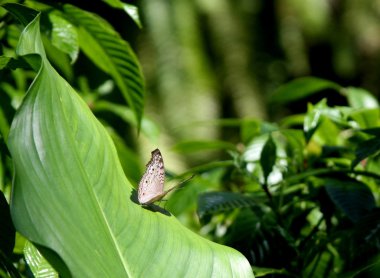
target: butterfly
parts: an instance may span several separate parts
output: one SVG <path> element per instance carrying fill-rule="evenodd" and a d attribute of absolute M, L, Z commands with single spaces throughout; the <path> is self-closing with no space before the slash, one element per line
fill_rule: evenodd
<path fill-rule="evenodd" d="M 165 174 L 163 158 L 159 149 L 156 149 L 150 153 L 152 155 L 150 160 L 146 166 L 146 170 L 139 183 L 138 190 L 138 202 L 142 205 L 148 205 L 160 200 L 168 193 L 176 188 L 180 185 L 185 182 L 185 181 L 173 187 L 168 190 L 164 191 Z"/>

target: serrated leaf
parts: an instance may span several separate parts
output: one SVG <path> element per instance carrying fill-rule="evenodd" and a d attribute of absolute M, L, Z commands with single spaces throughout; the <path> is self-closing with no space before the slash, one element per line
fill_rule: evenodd
<path fill-rule="evenodd" d="M 333 179 L 329 178 L 325 180 L 325 187 L 327 192 L 334 204 L 338 207 L 344 212 L 346 216 L 354 222 L 358 222 L 360 220 L 369 213 L 372 209 L 376 207 L 375 199 L 371 191 L 366 184 L 365 184 L 353 179 Z"/>
<path fill-rule="evenodd" d="M 303 77 L 294 80 L 278 88 L 271 97 L 271 101 L 274 102 L 283 104 L 302 99 L 318 92 L 325 89 L 332 89 L 339 90 L 340 86 L 333 82 L 326 80 L 318 78 L 312 77 Z"/>
<path fill-rule="evenodd" d="M 112 76 L 117 86 L 120 90 L 123 96 L 134 113 L 137 120 L 138 126 L 140 126 L 144 105 L 144 83 L 140 66 L 134 53 L 128 43 L 120 37 L 116 31 L 102 19 L 95 15 L 80 9 L 74 6 L 68 4 L 64 6 L 64 12 L 67 18 L 74 23 L 77 27 L 79 42 L 79 46 L 90 59 L 101 69 Z"/>
<path fill-rule="evenodd" d="M 58 278 L 59 276 L 57 272 L 54 269 L 46 260 L 41 254 L 36 247 L 32 246 L 34 245 L 28 241 L 27 241 L 24 248 L 24 253 L 25 259 L 29 267 L 35 278 Z"/>
<path fill-rule="evenodd" d="M 201 219 L 206 215 L 229 211 L 238 208 L 242 208 L 251 207 L 257 205 L 257 202 L 253 199 L 244 195 L 239 193 L 227 192 L 207 192 L 198 196 L 198 206 L 197 213 Z"/>
<path fill-rule="evenodd" d="M 8 141 L 15 168 L 11 212 L 16 228 L 31 241 L 36 244 L 44 256 L 63 277 L 73 276 L 80 277 L 185 277 L 252 277 L 252 271 L 246 259 L 236 250 L 208 241 L 181 225 L 176 218 L 167 213 L 146 209 L 134 202 L 133 195 L 134 191 L 129 181 L 125 177 L 112 141 L 106 130 L 93 115 L 86 104 L 69 85 L 52 67 L 46 57 L 41 40 L 39 29 L 39 16 L 23 32 L 19 42 L 18 55 L 34 55 L 35 59 L 29 60 L 35 66 L 40 65 L 38 73 L 13 121 Z"/>
<path fill-rule="evenodd" d="M 272 171 L 276 161 L 276 146 L 272 138 L 272 136 L 269 136 L 262 150 L 260 157 L 260 163 L 263 170 L 263 173 L 265 182 L 266 182 L 269 175 Z"/>

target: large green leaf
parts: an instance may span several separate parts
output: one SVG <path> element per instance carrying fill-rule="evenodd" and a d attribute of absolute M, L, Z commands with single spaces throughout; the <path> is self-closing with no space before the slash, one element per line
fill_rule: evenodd
<path fill-rule="evenodd" d="M 112 76 L 113 79 L 136 116 L 138 124 L 140 124 L 143 112 L 144 94 L 144 83 L 140 66 L 134 53 L 128 43 L 120 37 L 118 33 L 105 21 L 97 15 L 87 12 L 71 5 L 64 5 L 64 12 L 67 18 L 77 26 L 79 45 L 86 55 L 101 69 Z"/>
<path fill-rule="evenodd" d="M 42 253 L 63 277 L 73 276 L 80 277 L 253 277 L 252 270 L 247 260 L 234 249 L 211 242 L 197 235 L 179 223 L 177 219 L 161 209 L 156 211 L 143 208 L 133 201 L 133 188 L 124 175 L 112 141 L 104 128 L 81 99 L 65 80 L 59 76 L 46 59 L 39 31 L 39 22 L 38 17 L 26 27 L 22 34 L 17 51 L 18 55 L 24 55 L 34 68 L 40 69 L 15 117 L 10 131 L 8 144 L 15 166 L 15 175 L 11 205 L 11 213 L 16 229 L 34 243 Z"/>

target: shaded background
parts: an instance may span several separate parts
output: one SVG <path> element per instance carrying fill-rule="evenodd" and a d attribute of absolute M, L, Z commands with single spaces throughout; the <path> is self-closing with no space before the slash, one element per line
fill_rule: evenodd
<path fill-rule="evenodd" d="M 275 121 L 285 115 L 305 112 L 307 100 L 314 102 L 323 97 L 329 97 L 329 104 L 344 104 L 345 99 L 330 95 L 326 90 L 316 97 L 285 107 L 272 107 L 268 101 L 271 94 L 282 84 L 297 77 L 310 75 L 330 80 L 345 86 L 359 86 L 379 95 L 380 19 L 380 0 L 357 1 L 353 0 L 283 0 L 279 1 L 225 0 L 200 0 L 196 1 L 180 0 L 142 0 L 131 2 L 139 7 L 144 27 L 140 30 L 132 21 L 128 21 L 123 11 L 116 11 L 101 3 L 90 8 L 103 16 L 129 41 L 137 53 L 142 64 L 147 86 L 146 115 L 158 123 L 162 130 L 162 140 L 158 145 L 171 145 L 179 140 L 224 138 L 233 139 L 233 130 L 198 123 L 222 118 L 249 117 Z M 84 2 L 83 8 L 90 9 Z"/>
<path fill-rule="evenodd" d="M 229 1 L 225 0 L 211 1 L 189 1 L 183 0 L 167 1 L 137 1 L 145 26 L 136 42 L 132 41 L 138 53 L 143 66 L 148 88 L 148 111 L 159 106 L 160 114 L 172 128 L 192 117 L 194 120 L 224 117 L 254 117 L 275 120 L 281 112 L 271 111 L 267 104 L 267 97 L 280 85 L 296 77 L 311 75 L 332 80 L 344 86 L 359 86 L 367 89 L 378 96 L 380 44 L 380 1 L 323 1 L 317 0 L 253 1 L 249 0 Z M 186 136 L 186 131 L 180 131 L 177 136 Z"/>
<path fill-rule="evenodd" d="M 288 240 L 283 241 L 282 230 L 268 222 L 268 226 L 257 224 L 268 216 L 267 211 L 257 215 L 247 210 L 238 215 L 229 235 L 223 239 L 218 228 L 224 229 L 231 226 L 231 219 L 220 220 L 209 225 L 200 225 L 194 211 L 200 207 L 197 197 L 203 192 L 223 189 L 232 192 L 255 192 L 256 197 L 263 193 L 257 178 L 261 175 L 258 168 L 247 168 L 250 174 L 246 176 L 240 171 L 245 165 L 234 156 L 228 156 L 227 149 L 244 152 L 243 136 L 237 125 L 219 124 L 223 120 L 237 118 L 266 120 L 259 125 L 271 129 L 286 116 L 305 112 L 308 102 L 315 103 L 326 97 L 330 106 L 346 104 L 346 98 L 334 91 L 324 90 L 307 98 L 285 105 L 274 106 L 271 102 L 271 96 L 281 85 L 298 77 L 313 76 L 330 80 L 345 86 L 355 86 L 365 88 L 378 97 L 380 29 L 380 1 L 363 1 L 283 0 L 279 1 L 229 0 L 200 0 L 196 1 L 176 0 L 144 0 L 129 2 L 139 7 L 144 27 L 140 29 L 123 11 L 111 8 L 103 2 L 71 1 L 74 5 L 95 13 L 104 18 L 133 46 L 141 63 L 146 81 L 146 104 L 144 116 L 151 120 L 151 127 L 144 129 L 150 134 L 138 134 L 131 120 L 126 120 L 113 111 L 99 108 L 102 100 L 122 106 L 122 111 L 127 112 L 125 101 L 110 77 L 95 66 L 82 52 L 72 67 L 68 58 L 54 57 L 57 53 L 49 43 L 49 22 L 45 22 L 46 44 L 49 57 L 60 72 L 78 91 L 109 131 L 115 143 L 125 172 L 135 187 L 138 183 L 152 150 L 159 147 L 163 154 L 168 175 L 182 172 L 203 164 L 224 162 L 228 158 L 229 165 L 224 164 L 226 170 L 206 171 L 195 178 L 171 196 L 167 206 L 183 223 L 204 235 L 243 251 L 249 257 L 266 249 L 268 240 L 273 244 L 269 250 L 268 261 L 276 261 L 270 256 L 275 255 L 290 262 L 295 261 L 296 255 L 287 249 Z M 190 151 L 180 153 L 173 151 L 173 145 L 195 139 L 208 141 L 221 140 L 230 145 L 215 153 Z M 16 97 L 0 103 L 5 106 L 9 122 L 15 113 L 10 104 L 21 100 L 35 73 L 15 71 L 8 74 L 15 78 Z M 348 138 L 340 137 L 340 130 L 334 127 L 325 129 L 327 145 L 332 145 L 331 151 L 342 151 L 338 142 Z M 311 165 L 296 164 L 297 169 L 325 167 L 325 152 L 321 154 L 322 164 L 313 161 L 318 150 L 318 145 L 308 144 Z M 251 142 L 249 156 L 244 158 L 252 166 L 259 158 L 261 151 Z M 7 43 L 15 47 L 21 29 L 11 27 L 8 31 Z M 300 160 L 304 151 L 296 144 L 291 146 L 289 157 L 294 158 L 298 152 Z M 258 226 L 263 227 L 263 239 L 256 240 L 251 232 Z M 10 170 L 5 183 L 9 197 L 12 174 Z M 301 230 L 293 217 L 286 217 L 289 223 L 296 223 L 294 231 L 298 235 Z M 257 122 L 252 121 L 245 129 L 254 134 Z M 353 258 L 368 259 L 355 251 Z M 304 221 L 305 227 L 309 229 L 314 222 Z M 304 139 L 301 133 L 294 133 L 294 137 Z M 59 1 L 46 1 L 50 4 L 60 5 Z M 322 205 L 329 205 L 325 194 Z M 263 158 L 274 158 L 277 153 L 273 153 Z M 350 251 L 343 251 L 342 255 L 351 255 Z M 265 142 L 258 136 L 256 143 Z M 303 211 L 296 207 L 293 214 Z M 319 199 L 311 194 L 316 200 L 318 210 Z M 333 159 L 341 153 L 332 153 Z M 347 250 L 356 250 L 347 244 Z M 354 151 L 349 143 L 347 150 Z M 309 250 L 301 246 L 300 250 Z"/>
<path fill-rule="evenodd" d="M 133 47 L 142 66 L 146 82 L 145 115 L 161 129 L 156 137 L 137 136 L 136 130 L 118 117 L 99 111 L 93 111 L 96 115 L 112 124 L 119 136 L 125 140 L 131 151 L 139 149 L 144 161 L 148 160 L 150 151 L 158 147 L 162 150 L 170 170 L 181 171 L 186 169 L 185 160 L 193 166 L 216 157 L 205 157 L 201 154 L 178 155 L 170 151 L 171 147 L 181 141 L 222 139 L 236 144 L 239 140 L 236 128 L 215 124 L 216 120 L 230 118 L 246 118 L 261 119 L 271 122 L 277 122 L 285 116 L 305 112 L 308 101 L 314 103 L 326 96 L 329 105 L 346 105 L 346 99 L 328 90 L 323 91 L 306 99 L 283 106 L 275 106 L 270 103 L 271 94 L 283 84 L 298 77 L 313 76 L 327 79 L 345 86 L 355 86 L 365 88 L 377 97 L 380 93 L 379 85 L 380 43 L 380 0 L 283 0 L 279 1 L 267 0 L 153 0 L 128 1 L 138 6 L 143 25 L 141 30 L 124 11 L 112 8 L 102 1 L 96 1 L 89 5 L 87 1 L 71 1 L 73 4 L 104 17 Z M 88 92 L 100 92 L 99 88 L 108 84 L 110 78 L 96 66 L 81 52 L 72 69 L 63 66 L 60 59 L 54 64 L 65 78 L 86 98 Z M 114 85 L 109 94 L 100 96 L 114 103 L 126 103 Z M 51 5 L 61 5 L 55 1 L 45 1 Z M 14 45 L 18 41 L 15 34 Z M 91 107 L 91 98 L 88 102 Z"/>
<path fill-rule="evenodd" d="M 225 0 L 200 0 L 196 1 L 180 0 L 142 0 L 133 2 L 139 7 L 144 27 L 141 32 L 132 21 L 125 25 L 125 15 L 120 12 L 120 20 L 114 13 L 108 18 L 119 31 L 125 35 L 137 53 L 142 64 L 147 86 L 146 115 L 156 121 L 162 129 L 162 141 L 158 144 L 170 146 L 181 140 L 200 139 L 219 139 L 234 140 L 234 130 L 213 125 L 198 124 L 202 122 L 223 118 L 256 118 L 272 121 L 276 121 L 287 115 L 306 111 L 306 101 L 315 102 L 326 96 L 330 105 L 345 104 L 345 99 L 327 91 L 301 102 L 297 102 L 286 107 L 274 107 L 268 101 L 271 95 L 281 84 L 298 77 L 310 75 L 330 80 L 345 86 L 356 86 L 365 88 L 378 96 L 380 92 L 378 84 L 380 67 L 380 1 L 330 0 L 283 0 L 279 1 Z"/>

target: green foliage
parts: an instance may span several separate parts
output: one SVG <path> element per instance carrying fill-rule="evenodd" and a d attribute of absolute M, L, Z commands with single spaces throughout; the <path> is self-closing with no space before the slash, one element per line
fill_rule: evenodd
<path fill-rule="evenodd" d="M 30 268 L 35 277 L 59 277 L 58 273 L 55 271 L 33 244 L 29 242 L 26 242 L 24 248 L 25 260 Z"/>
<path fill-rule="evenodd" d="M 378 143 L 377 145 L 379 113 L 372 113 L 376 101 L 369 101 L 369 93 L 359 89 L 341 88 L 342 91 L 360 92 L 354 97 L 350 96 L 350 106 L 329 107 L 325 99 L 314 105 L 309 104 L 308 111 L 302 116 L 303 120 L 284 119 L 283 124 L 276 129 L 266 130 L 255 125 L 250 140 L 242 136 L 238 147 L 230 153 L 235 163 L 224 167 L 224 173 L 221 177 L 219 190 L 206 192 L 200 195 L 198 203 L 198 214 L 202 223 L 214 240 L 233 247 L 244 253 L 253 265 L 256 277 L 280 274 L 284 276 L 320 277 L 357 274 L 368 275 L 375 272 L 378 262 L 376 258 L 380 251 L 379 208 L 380 189 L 378 185 L 380 177 L 377 173 L 379 168 Z M 296 100 L 310 93 L 312 87 L 315 92 L 331 83 L 309 78 L 285 85 L 274 96 L 278 99 L 283 99 L 278 93 L 286 94 L 287 101 Z M 297 85 L 295 90 L 294 84 L 305 84 L 304 91 Z M 211 173 L 212 169 L 206 169 L 203 174 Z M 243 120 L 240 127 L 244 128 Z"/>
<path fill-rule="evenodd" d="M 160 21 L 152 22 L 153 10 L 164 12 L 167 7 L 157 1 L 141 1 L 147 9 L 145 20 L 153 31 L 153 43 L 157 45 L 159 66 L 157 72 L 166 78 L 149 84 L 150 89 L 165 91 L 166 95 L 160 99 L 152 98 L 151 104 L 158 112 L 153 121 L 144 116 L 145 87 L 138 59 L 129 44 L 103 16 L 69 4 L 25 1 L 24 5 L 6 3 L 1 10 L 0 38 L 1 42 L 0 75 L 0 276 L 20 277 L 31 271 L 35 277 L 105 276 L 120 277 L 128 276 L 251 277 L 253 272 L 258 277 L 348 277 L 357 275 L 377 277 L 380 272 L 380 208 L 379 103 L 372 93 L 362 88 L 342 86 L 334 82 L 314 77 L 303 77 L 282 85 L 270 96 L 269 102 L 275 109 L 296 103 L 305 112 L 281 118 L 278 123 L 247 117 L 243 119 L 216 119 L 206 122 L 188 116 L 186 126 L 179 129 L 192 135 L 195 129 L 228 131 L 217 138 L 181 137 L 187 140 L 176 143 L 172 150 L 182 155 L 200 155 L 194 167 L 177 176 L 167 171 L 168 180 L 180 181 L 191 174 L 196 176 L 171 195 L 164 209 L 158 206 L 142 208 L 136 204 L 133 184 L 138 184 L 143 166 L 135 148 L 147 139 L 157 145 L 161 130 L 172 124 L 165 121 L 160 129 L 155 120 L 166 113 L 173 119 L 180 118 L 182 110 L 195 106 L 191 100 L 179 106 L 173 97 L 172 91 L 187 98 L 197 82 L 205 95 L 197 95 L 203 104 L 210 101 L 204 92 L 210 92 L 214 82 L 206 61 L 196 49 L 197 36 L 187 37 L 182 33 L 197 34 L 189 16 L 196 4 L 186 1 L 171 3 L 175 16 L 161 16 Z M 212 2 L 203 6 L 203 14 L 209 15 L 226 59 L 214 63 L 225 70 L 227 88 L 219 88 L 240 95 L 226 106 L 235 108 L 240 116 L 240 105 L 261 115 L 265 109 L 260 101 L 252 108 L 252 102 L 245 102 L 244 93 L 255 86 L 242 70 L 246 59 L 229 56 L 239 49 L 240 34 L 230 20 L 238 14 L 235 8 L 223 14 L 226 5 L 212 11 Z M 132 25 L 142 27 L 136 7 L 117 0 L 105 0 L 101 3 L 133 18 Z M 175 32 L 158 34 L 166 21 L 182 23 Z M 173 50 L 176 36 L 187 46 L 185 56 Z M 184 227 L 177 218 L 193 230 L 219 244 L 208 241 Z M 331 99 L 337 97 L 344 99 L 340 106 L 331 105 Z M 278 75 L 278 65 L 273 65 L 264 71 Z M 185 63 L 178 66 L 176 56 L 184 56 Z M 325 98 L 317 98 L 327 90 L 330 94 Z M 147 55 L 148 65 L 153 64 L 151 56 Z M 157 71 L 154 64 L 150 72 Z M 195 210 L 200 220 L 194 218 Z M 306 105 L 304 99 L 312 101 Z"/>
<path fill-rule="evenodd" d="M 69 4 L 64 4 L 61 9 L 52 9 L 52 7 L 45 7 L 46 13 L 49 21 L 45 27 L 51 29 L 46 34 L 53 46 L 64 53 L 68 54 L 72 63 L 77 59 L 79 48 L 90 58 L 93 63 L 103 71 L 111 76 L 115 83 L 134 113 L 139 127 L 142 118 L 144 98 L 144 85 L 141 70 L 136 57 L 129 45 L 125 40 L 121 39 L 119 34 L 103 19 L 99 16 L 85 11 Z M 26 26 L 35 16 L 37 12 L 25 6 L 9 3 L 2 6 L 8 10 Z M 61 54 L 55 50 L 55 52 L 50 51 L 53 60 L 60 59 L 57 63 L 62 68 L 62 63 L 64 59 L 55 57 Z M 9 64 L 9 62 L 3 62 L 2 64 Z"/>
<path fill-rule="evenodd" d="M 305 98 L 313 94 L 319 93 L 322 89 L 332 89 L 339 90 L 340 86 L 330 81 L 325 80 L 313 77 L 303 77 L 305 78 L 300 78 L 290 82 L 278 88 L 271 97 L 272 102 L 277 103 L 286 104 L 286 103 Z"/>
<path fill-rule="evenodd" d="M 40 14 L 22 31 L 16 54 L 25 58 L 37 74 L 14 118 L 7 142 L 15 168 L 11 208 L 12 220 L 17 230 L 37 247 L 38 251 L 26 244 L 25 259 L 36 276 L 47 272 L 54 273 L 47 260 L 62 277 L 80 276 L 100 277 L 132 277 L 148 275 L 152 277 L 171 276 L 208 277 L 213 275 L 222 276 L 252 277 L 252 271 L 246 259 L 238 252 L 230 248 L 213 243 L 195 234 L 180 224 L 170 213 L 158 208 L 144 209 L 134 199 L 134 189 L 123 173 L 114 145 L 107 131 L 93 115 L 86 104 L 63 78 L 53 69 L 46 56 L 40 33 Z M 72 13 L 81 13 L 78 9 Z"/>
<path fill-rule="evenodd" d="M 142 117 L 143 109 L 144 91 L 143 80 L 140 67 L 135 56 L 128 43 L 122 39 L 115 31 L 98 16 L 87 12 L 70 5 L 64 5 L 63 11 L 63 15 L 77 26 L 79 42 L 79 46 L 88 57 L 101 69 L 105 72 L 111 75 L 113 79 L 134 112 L 136 116 L 139 125 Z"/>
<path fill-rule="evenodd" d="M 260 157 L 260 164 L 262 168 L 265 182 L 266 184 L 269 175 L 272 171 L 274 164 L 275 166 L 276 152 L 276 146 L 271 136 L 270 135 L 268 139 L 263 147 Z"/>

